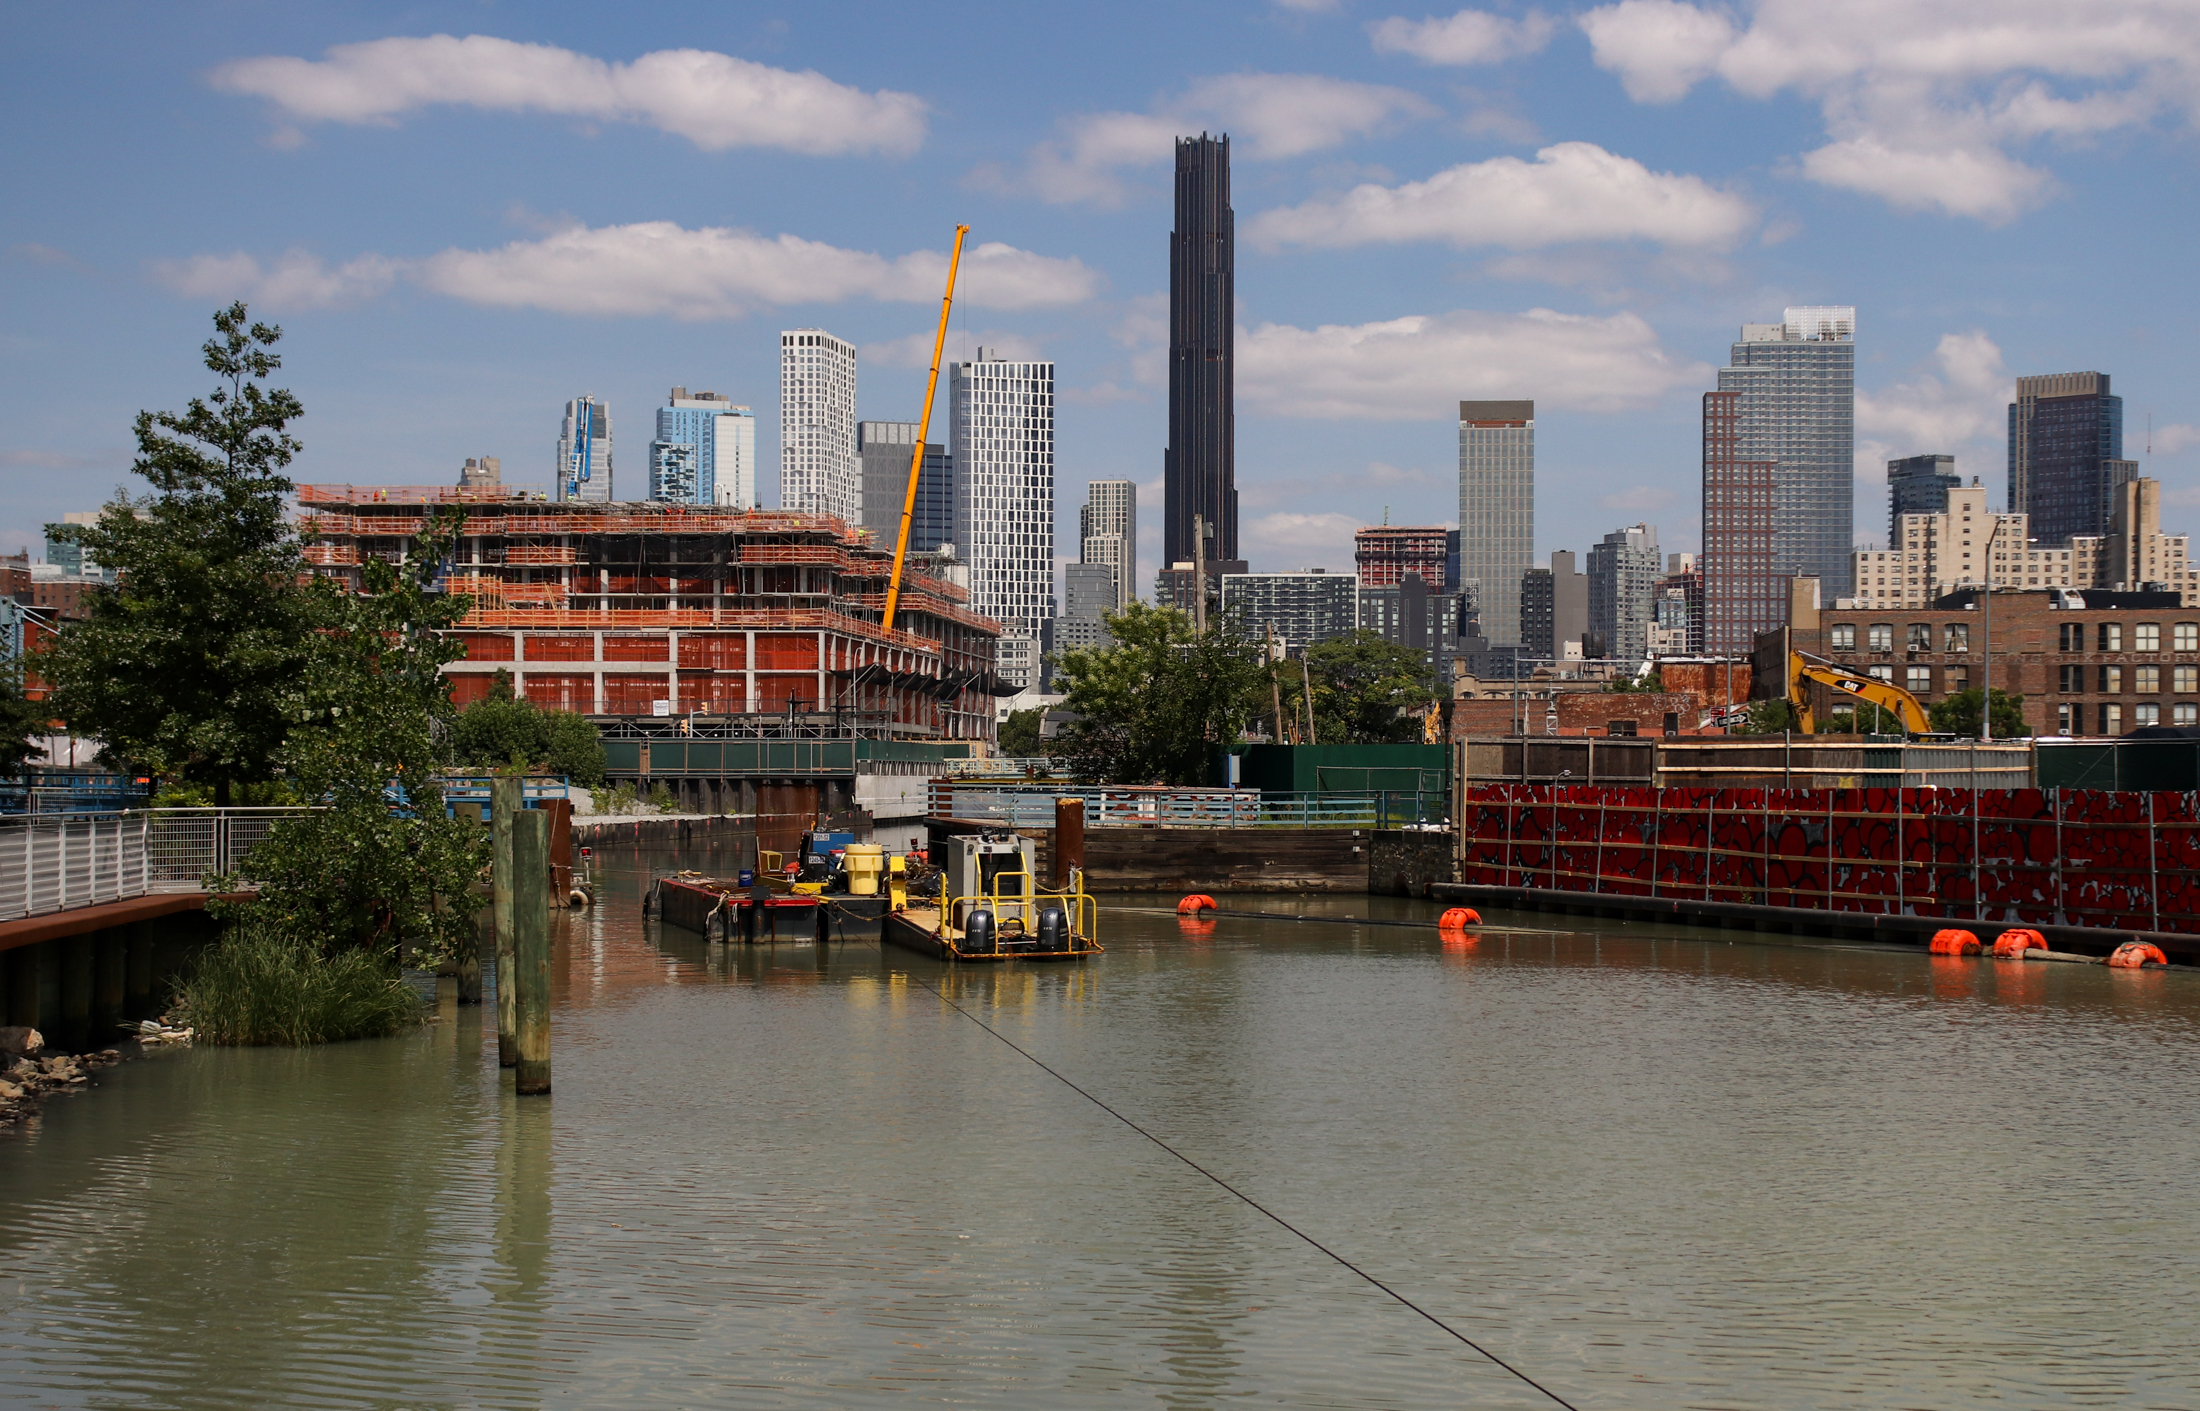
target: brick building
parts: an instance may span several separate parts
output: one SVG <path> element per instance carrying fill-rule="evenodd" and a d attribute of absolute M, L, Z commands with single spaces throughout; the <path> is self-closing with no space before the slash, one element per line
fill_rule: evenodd
<path fill-rule="evenodd" d="M 1991 595 L 1992 681 L 1995 688 L 2022 696 L 2025 719 L 2035 734 L 2118 736 L 2145 725 L 2200 725 L 2200 610 L 2182 605 L 2178 592 L 2078 592 L 2045 588 L 1998 590 Z M 1976 590 L 1957 593 L 1920 607 L 1840 607 L 1822 612 L 1798 608 L 1791 623 L 1794 647 L 1892 682 L 1929 704 L 1980 685 L 1986 678 L 1986 615 Z M 1821 717 L 1836 704 L 1822 687 L 1815 704 Z"/>

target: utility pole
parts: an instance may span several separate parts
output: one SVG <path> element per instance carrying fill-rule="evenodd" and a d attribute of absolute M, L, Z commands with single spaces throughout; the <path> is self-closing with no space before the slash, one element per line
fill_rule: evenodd
<path fill-rule="evenodd" d="M 1316 730 L 1313 700 L 1311 688 L 1310 670 L 1307 657 L 1302 654 L 1302 680 L 1304 684 L 1308 745 L 1318 745 L 1318 734 Z"/>
<path fill-rule="evenodd" d="M 1985 562 L 1985 592 L 1982 613 L 1982 665 L 1984 680 L 1982 686 L 1982 716 L 1979 740 L 1989 744 L 1992 740 L 1991 703 L 1992 691 L 1991 664 L 1991 604 L 1993 565 L 1993 557 L 1998 541 L 2001 517 L 1996 515 L 1989 539 Z"/>
<path fill-rule="evenodd" d="M 1275 742 L 1280 745 L 1284 743 L 1282 727 L 1280 701 L 1280 687 L 1276 673 L 1275 639 L 1272 620 L 1266 626 L 1268 661 L 1268 673 L 1271 684 L 1273 717 L 1275 725 Z"/>

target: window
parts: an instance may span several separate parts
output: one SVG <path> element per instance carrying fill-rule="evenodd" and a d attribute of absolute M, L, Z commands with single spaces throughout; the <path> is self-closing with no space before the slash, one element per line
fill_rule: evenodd
<path fill-rule="evenodd" d="M 2099 733 L 2105 736 L 2120 735 L 2122 728 L 2122 709 L 2120 705 L 2104 703 L 2099 708 Z"/>
<path fill-rule="evenodd" d="M 2121 624 L 2104 622 L 2098 625 L 2097 650 L 2104 652 L 2123 651 L 2122 641 L 2123 637 Z"/>
<path fill-rule="evenodd" d="M 1944 628 L 1944 650 L 1948 652 L 1965 652 L 1969 651 L 1968 636 L 1968 624 L 1960 623 L 1949 623 Z"/>
<path fill-rule="evenodd" d="M 2182 726 L 2200 725 L 2200 704 L 2188 703 L 2178 703 L 2173 708 L 2173 723 Z"/>
<path fill-rule="evenodd" d="M 1951 694 L 1959 694 L 1969 689 L 1969 668 L 1964 666 L 1944 668 L 1944 690 Z"/>
<path fill-rule="evenodd" d="M 2058 630 L 2058 638 L 2059 650 L 2066 652 L 2082 652 L 2085 648 L 2085 631 L 2083 623 L 2063 623 Z"/>
<path fill-rule="evenodd" d="M 2098 667 L 2098 691 L 2103 694 L 2120 694 L 2123 689 L 2122 680 L 2123 670 L 2122 666 L 2105 665 Z"/>
<path fill-rule="evenodd" d="M 1893 680 L 1893 669 L 1890 665 L 1876 664 L 1868 667 L 1868 674 L 1875 679 L 1891 684 Z"/>
<path fill-rule="evenodd" d="M 2180 652 L 2200 650 L 2200 623 L 2190 622 L 2184 622 L 2173 625 L 2173 649 Z"/>
<path fill-rule="evenodd" d="M 2133 668 L 2134 682 L 2134 692 L 2141 694 L 2155 694 L 2160 692 L 2160 667 L 2153 665 L 2138 665 Z"/>
<path fill-rule="evenodd" d="M 2083 694 L 2085 690 L 2085 667 L 2081 665 L 2063 665 L 2058 668 L 2058 689 L 2060 693 L 2070 695 Z"/>
<path fill-rule="evenodd" d="M 2172 668 L 2172 689 L 2179 694 L 2189 694 L 2200 692 L 2200 668 L 2192 665 L 2180 665 Z"/>
<path fill-rule="evenodd" d="M 2140 727 L 2160 725 L 2160 708 L 2158 704 L 2150 703 L 2141 703 L 2134 707 L 2134 725 Z"/>
<path fill-rule="evenodd" d="M 1912 666 L 1907 668 L 1906 677 L 1906 688 L 1912 695 L 1922 697 L 1931 692 L 1932 668 L 1923 666 Z"/>
<path fill-rule="evenodd" d="M 1831 650 L 1842 651 L 1853 650 L 1855 645 L 1855 628 L 1853 624 L 1836 624 L 1831 627 L 1829 645 Z"/>
<path fill-rule="evenodd" d="M 2134 626 L 2132 650 L 2136 652 L 2156 652 L 2160 650 L 2160 625 L 2156 623 L 2139 623 Z"/>
<path fill-rule="evenodd" d="M 1907 629 L 1907 651 L 1931 651 L 1933 644 L 1932 626 L 1928 623 L 1910 623 Z"/>
<path fill-rule="evenodd" d="M 2071 735 L 2082 729 L 2082 721 L 2076 717 L 2082 714 L 2083 707 L 2066 703 L 2056 706 L 2057 718 L 2056 730 L 2058 734 Z"/>
<path fill-rule="evenodd" d="M 1875 652 L 1888 652 L 1892 651 L 1893 629 L 1892 624 L 1872 624 L 1868 630 L 1868 641 L 1869 649 Z"/>

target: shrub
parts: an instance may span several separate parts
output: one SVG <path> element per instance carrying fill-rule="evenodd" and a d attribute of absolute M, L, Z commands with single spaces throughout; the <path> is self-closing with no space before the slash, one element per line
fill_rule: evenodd
<path fill-rule="evenodd" d="M 358 948 L 326 952 L 261 920 L 247 919 L 232 925 L 177 986 L 174 1020 L 194 1030 L 200 1042 L 228 1045 L 304 1045 L 395 1034 L 423 1020 L 423 1007 L 385 954 Z"/>
<path fill-rule="evenodd" d="M 637 800 L 636 791 L 632 785 L 622 782 L 594 796 L 594 806 L 597 813 L 607 816 L 617 816 L 628 815 L 634 812 Z"/>
<path fill-rule="evenodd" d="M 671 813 L 679 811 L 679 804 L 666 784 L 659 782 L 652 789 L 648 797 L 649 805 L 662 813 Z"/>

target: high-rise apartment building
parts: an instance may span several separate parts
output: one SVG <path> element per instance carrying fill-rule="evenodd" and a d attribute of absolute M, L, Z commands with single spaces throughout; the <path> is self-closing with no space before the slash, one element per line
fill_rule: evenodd
<path fill-rule="evenodd" d="M 485 488 L 501 486 L 501 463 L 499 457 L 467 457 L 462 466 L 458 482 L 458 488 Z"/>
<path fill-rule="evenodd" d="M 862 526 L 871 532 L 874 542 L 890 545 L 896 542 L 907 494 L 907 482 L 919 428 L 916 423 L 869 421 L 858 423 L 857 438 L 862 480 Z M 951 458 L 944 443 L 927 443 L 919 476 L 918 493 L 911 519 L 909 547 L 912 552 L 929 553 L 953 541 L 954 490 Z"/>
<path fill-rule="evenodd" d="M 1432 685 L 1449 679 L 1452 674 L 1446 664 L 1468 651 L 1469 633 L 1474 624 L 1472 595 L 1464 591 L 1445 592 L 1440 582 L 1431 584 L 1414 571 L 1394 586 L 1356 589 L 1358 629 L 1379 634 L 1384 639 L 1425 653 L 1428 680 Z M 1486 649 L 1488 644 L 1476 636 L 1472 640 Z"/>
<path fill-rule="evenodd" d="M 756 506 L 755 420 L 750 407 L 733 405 L 727 397 L 707 390 L 690 394 L 686 387 L 671 387 L 667 405 L 656 410 L 656 435 L 650 446 L 649 499 L 663 502 L 748 508 Z"/>
<path fill-rule="evenodd" d="M 588 394 L 566 402 L 563 423 L 556 451 L 557 463 L 554 485 L 555 498 L 560 501 L 610 502 L 613 498 L 613 446 L 612 423 L 607 404 Z"/>
<path fill-rule="evenodd" d="M 1646 660 L 1650 626 L 1655 619 L 1655 587 L 1664 572 L 1654 526 L 1640 523 L 1608 534 L 1589 552 L 1587 580 L 1589 631 L 1604 643 L 1607 656 L 1631 669 Z"/>
<path fill-rule="evenodd" d="M 1239 559 L 1237 498 L 1234 482 L 1234 222 L 1230 191 L 1229 138 L 1204 135 L 1176 141 L 1175 222 L 1170 239 L 1170 320 L 1168 442 L 1165 454 L 1164 566 L 1194 562 L 1194 517 L 1216 528 L 1204 557 L 1212 573 L 1245 571 Z"/>
<path fill-rule="evenodd" d="M 1907 514 L 1935 514 L 1946 509 L 1949 491 L 1961 486 L 1961 478 L 1954 470 L 1954 456 L 1945 454 L 1927 454 L 1895 459 L 1886 463 L 1889 498 L 1889 545 L 1893 546 L 1899 536 L 1902 517 Z"/>
<path fill-rule="evenodd" d="M 1586 576 L 1577 569 L 1573 551 L 1553 551 L 1548 567 L 1530 567 L 1521 575 L 1518 608 L 1521 624 L 1520 656 L 1527 661 L 1566 659 L 1569 642 L 1577 649 L 1588 631 L 1588 586 Z"/>
<path fill-rule="evenodd" d="M 1459 403 L 1459 555 L 1457 582 L 1491 585 L 1480 610 L 1482 634 L 1494 646 L 1518 645 L 1523 642 L 1518 600 L 1513 591 L 1533 563 L 1535 522 L 1534 445 L 1535 412 L 1533 400 L 1461 401 Z"/>
<path fill-rule="evenodd" d="M 2031 535 L 2044 545 L 2061 545 L 2079 536 L 2106 535 L 2119 486 L 2137 478 L 2137 463 L 2123 460 L 2122 398 L 2111 394 L 2109 375 L 2094 371 L 2017 378 L 2015 399 L 2008 408 L 2008 511 L 2028 515 Z"/>
<path fill-rule="evenodd" d="M 1062 610 L 1054 624 L 1053 646 L 1057 653 L 1070 650 L 1104 648 L 1114 644 L 1105 624 L 1105 615 L 1118 608 L 1115 574 L 1109 564 L 1078 562 L 1065 566 Z"/>
<path fill-rule="evenodd" d="M 1136 558 L 1136 483 L 1125 478 L 1089 482 L 1087 502 L 1080 508 L 1080 563 L 1106 565 L 1110 571 L 1114 597 L 1109 610 L 1119 610 L 1137 597 Z"/>
<path fill-rule="evenodd" d="M 1716 653 L 1749 651 L 1754 632 L 1781 625 L 1786 609 L 1787 579 L 1816 576 L 1829 594 L 1846 593 L 1853 539 L 1855 310 L 1848 306 L 1800 306 L 1786 309 L 1782 323 L 1744 324 L 1704 410 L 1706 649 Z"/>
<path fill-rule="evenodd" d="M 1005 360 L 979 348 L 976 360 L 949 364 L 949 427 L 955 501 L 954 540 L 961 559 L 970 567 L 971 608 L 1041 642 L 1054 615 L 1054 365 L 1051 361 Z"/>
<path fill-rule="evenodd" d="M 1265 643 L 1271 630 L 1276 647 L 1294 654 L 1323 641 L 1352 634 L 1358 619 L 1358 595 L 1354 577 L 1315 569 L 1292 573 L 1229 574 L 1222 577 L 1222 608 L 1238 617 L 1242 630 L 1254 641 Z"/>
<path fill-rule="evenodd" d="M 814 327 L 782 332 L 780 507 L 833 516 L 851 525 L 860 524 L 862 487 L 856 440 L 856 354 L 853 345 Z"/>
<path fill-rule="evenodd" d="M 1653 619 L 1648 632 L 1650 654 L 1657 657 L 1699 655 L 1703 652 L 1701 627 L 1703 618 L 1702 583 L 1695 555 L 1686 553 L 1668 554 L 1665 574 L 1653 587 Z"/>
<path fill-rule="evenodd" d="M 1412 527 L 1384 525 L 1364 527 L 1355 533 L 1355 560 L 1360 587 L 1391 587 L 1400 583 L 1408 572 L 1418 573 L 1426 585 L 1442 589 L 1451 577 L 1451 534 L 1442 527 Z"/>

